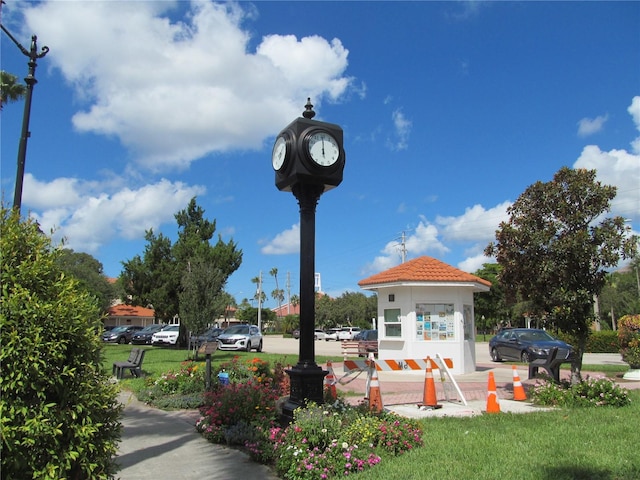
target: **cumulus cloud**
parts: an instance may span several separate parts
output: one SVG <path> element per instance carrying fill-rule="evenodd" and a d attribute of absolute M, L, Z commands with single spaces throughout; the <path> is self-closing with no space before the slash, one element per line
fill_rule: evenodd
<path fill-rule="evenodd" d="M 131 239 L 142 238 L 146 230 L 152 228 L 157 230 L 161 224 L 172 221 L 175 213 L 186 206 L 190 199 L 205 192 L 205 188 L 201 186 L 188 186 L 180 182 L 171 182 L 165 179 L 137 188 L 126 188 L 110 193 L 106 192 L 103 185 L 97 182 L 86 182 L 77 179 L 59 178 L 49 182 L 40 181 L 30 174 L 26 174 L 24 181 L 24 202 L 40 208 L 40 212 L 30 212 L 39 223 L 44 232 L 54 232 L 53 236 L 54 242 L 64 238 L 66 247 L 94 254 L 102 246 L 117 238 Z"/>
<path fill-rule="evenodd" d="M 300 249 L 300 226 L 299 223 L 294 225 L 290 228 L 278 234 L 261 248 L 261 253 L 272 255 L 279 255 L 299 253 Z"/>
<path fill-rule="evenodd" d="M 509 200 L 489 209 L 485 209 L 482 205 L 476 205 L 466 208 L 463 215 L 455 217 L 452 216 L 448 217 L 437 216 L 436 223 L 442 227 L 442 235 L 449 240 L 456 241 L 479 241 L 489 243 L 494 236 L 500 222 L 508 220 L 507 209 L 511 204 Z"/>
<path fill-rule="evenodd" d="M 401 263 L 403 247 L 405 250 L 406 258 L 411 258 L 429 253 L 436 256 L 445 254 L 450 250 L 440 241 L 438 229 L 435 225 L 429 223 L 425 217 L 421 217 L 420 221 L 413 234 L 406 236 L 404 240 L 404 248 L 401 242 L 397 241 L 388 242 L 382 250 L 380 255 L 376 256 L 372 262 L 365 267 L 362 274 L 366 274 L 385 270 Z"/>
<path fill-rule="evenodd" d="M 25 8 L 25 31 L 37 31 L 56 55 L 48 55 L 48 62 L 59 70 L 74 90 L 81 109 L 72 117 L 76 130 L 115 137 L 134 154 L 137 162 L 152 172 L 186 168 L 194 160 L 215 152 L 261 148 L 265 139 L 274 134 L 274 125 L 286 124 L 303 110 L 301 100 L 311 95 L 317 108 L 323 99 L 336 100 L 349 90 L 353 79 L 344 75 L 347 65 L 348 51 L 338 39 L 327 40 L 318 36 L 304 37 L 270 35 L 263 38 L 252 52 L 250 46 L 253 39 L 243 24 L 251 20 L 252 10 L 233 3 L 192 2 L 186 8 L 186 13 L 178 20 L 171 20 L 168 14 L 175 14 L 176 2 L 62 2 L 50 1 L 30 5 Z"/>
<path fill-rule="evenodd" d="M 632 143 L 632 152 L 622 149 L 613 149 L 609 151 L 602 151 L 597 145 L 589 145 L 584 148 L 580 156 L 574 164 L 574 168 L 596 169 L 598 180 L 608 185 L 613 185 L 617 187 L 617 196 L 612 202 L 612 214 L 622 216 L 636 221 L 640 219 L 640 138 L 636 138 Z M 635 124 L 636 128 L 640 130 L 640 96 L 635 96 L 627 110 Z"/>
<path fill-rule="evenodd" d="M 602 130 L 605 124 L 608 119 L 608 114 L 603 116 L 599 116 L 593 119 L 585 117 L 578 122 L 578 136 L 583 137 L 589 136 L 598 132 Z"/>

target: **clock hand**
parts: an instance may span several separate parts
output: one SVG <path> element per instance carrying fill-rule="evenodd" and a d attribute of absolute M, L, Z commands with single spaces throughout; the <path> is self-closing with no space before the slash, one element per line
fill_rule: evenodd
<path fill-rule="evenodd" d="M 322 153 L 323 157 L 325 156 L 324 141 L 324 137 L 322 137 Z"/>

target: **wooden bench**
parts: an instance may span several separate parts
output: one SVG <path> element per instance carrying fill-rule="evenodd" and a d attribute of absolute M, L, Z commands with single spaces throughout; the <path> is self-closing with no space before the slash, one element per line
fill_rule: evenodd
<path fill-rule="evenodd" d="M 133 348 L 127 361 L 121 362 L 113 362 L 113 374 L 119 379 L 123 378 L 125 371 L 129 370 L 132 376 L 139 377 L 143 374 L 141 369 L 146 350 L 143 349 Z"/>

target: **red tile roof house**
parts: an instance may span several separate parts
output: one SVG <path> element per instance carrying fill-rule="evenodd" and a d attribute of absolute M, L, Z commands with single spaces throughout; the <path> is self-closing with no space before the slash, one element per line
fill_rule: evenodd
<path fill-rule="evenodd" d="M 430 257 L 422 256 L 357 282 L 361 288 L 377 292 L 378 299 L 379 358 L 385 360 L 423 359 L 430 355 L 433 359 L 437 353 L 443 358 L 451 358 L 453 362 L 452 374 L 462 374 L 475 372 L 475 334 L 473 292 L 488 292 L 491 286 L 490 282 Z"/>
<path fill-rule="evenodd" d="M 108 316 L 105 322 L 105 326 L 136 325 L 145 326 L 155 323 L 155 313 L 153 309 L 123 304 L 117 304 L 112 306 L 108 310 Z"/>

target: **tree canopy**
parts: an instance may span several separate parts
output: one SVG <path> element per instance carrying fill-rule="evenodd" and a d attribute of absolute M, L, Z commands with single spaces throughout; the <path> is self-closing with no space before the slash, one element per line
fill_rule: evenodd
<path fill-rule="evenodd" d="M 106 311 L 117 296 L 115 287 L 108 281 L 103 272 L 103 265 L 96 259 L 92 256 L 86 253 L 75 252 L 70 249 L 62 249 L 56 259 L 60 268 L 77 279 L 81 287 L 96 298 L 102 312 Z"/>
<path fill-rule="evenodd" d="M 572 376 L 575 382 L 580 378 L 582 358 L 593 317 L 593 298 L 602 291 L 606 281 L 607 269 L 616 266 L 621 258 L 629 258 L 636 254 L 637 239 L 629 236 L 624 217 L 605 217 L 610 208 L 610 202 L 616 195 L 616 188 L 595 181 L 596 171 L 563 167 L 554 176 L 552 181 L 544 183 L 539 181 L 529 187 L 508 210 L 509 220 L 501 223 L 496 233 L 496 241 L 487 246 L 485 254 L 496 258 L 502 269 L 499 280 L 511 301 L 530 301 L 530 314 L 542 318 L 574 336 L 577 342 L 578 358 L 572 365 Z"/>
<path fill-rule="evenodd" d="M 147 243 L 143 256 L 137 255 L 132 259 L 123 263 L 123 270 L 120 280 L 130 303 L 143 306 L 152 306 L 158 318 L 167 321 L 179 315 L 182 324 L 195 333 L 200 333 L 208 324 L 223 314 L 227 303 L 227 298 L 224 294 L 224 288 L 230 275 L 238 269 L 242 260 L 242 252 L 233 240 L 225 243 L 220 236 L 213 246 L 211 242 L 216 230 L 215 220 L 211 222 L 204 217 L 204 210 L 198 206 L 194 197 L 185 209 L 175 215 L 178 227 L 178 238 L 174 244 L 165 235 L 155 235 L 152 230 L 147 231 L 146 236 Z"/>

